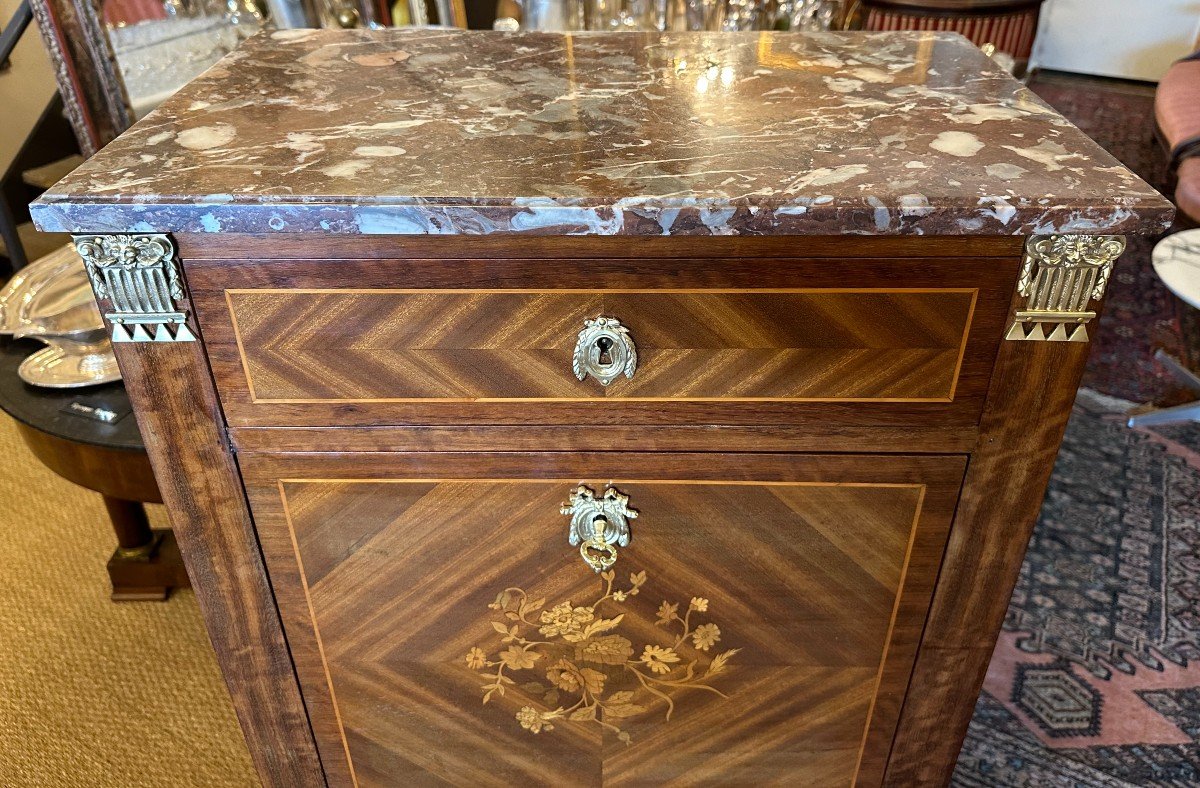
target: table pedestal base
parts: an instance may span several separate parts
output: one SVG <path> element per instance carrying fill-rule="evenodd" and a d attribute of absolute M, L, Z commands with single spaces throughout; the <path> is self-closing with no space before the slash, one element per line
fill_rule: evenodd
<path fill-rule="evenodd" d="M 167 599 L 172 588 L 185 588 L 191 586 L 174 537 L 169 529 L 151 529 L 142 502 L 162 503 L 147 455 L 143 449 L 115 449 L 81 439 L 67 439 L 16 420 L 18 431 L 34 455 L 51 470 L 69 481 L 101 494 L 116 537 L 117 547 L 107 565 L 112 587 L 112 601 L 161 601 Z M 74 427 L 77 417 L 63 416 Z"/>
<path fill-rule="evenodd" d="M 169 529 L 153 530 L 152 549 L 141 555 L 131 554 L 126 548 L 118 547 L 108 561 L 107 568 L 112 586 L 111 598 L 114 602 L 135 601 L 162 601 L 168 598 L 172 589 L 189 587 L 189 580 L 173 533 Z"/>

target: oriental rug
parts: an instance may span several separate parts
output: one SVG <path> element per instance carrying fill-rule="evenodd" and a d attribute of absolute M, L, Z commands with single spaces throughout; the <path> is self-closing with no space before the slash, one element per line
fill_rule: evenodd
<path fill-rule="evenodd" d="M 1200 427 L 1185 427 L 1157 432 L 1129 430 L 1123 421 L 1133 403 L 1084 390 L 1080 392 L 1055 469 L 954 778 L 955 786 L 1200 786 Z"/>

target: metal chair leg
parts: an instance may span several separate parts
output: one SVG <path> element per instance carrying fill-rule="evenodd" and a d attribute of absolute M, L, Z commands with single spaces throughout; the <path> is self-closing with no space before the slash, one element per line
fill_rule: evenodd
<path fill-rule="evenodd" d="M 1158 349 L 1155 354 L 1155 359 L 1158 361 L 1171 372 L 1173 376 L 1193 390 L 1200 392 L 1200 376 L 1186 367 L 1176 359 L 1166 353 L 1162 349 Z"/>
<path fill-rule="evenodd" d="M 1200 401 L 1135 415 L 1130 417 L 1127 422 L 1128 426 L 1132 428 L 1150 426 L 1155 426 L 1193 422 L 1200 422 Z"/>

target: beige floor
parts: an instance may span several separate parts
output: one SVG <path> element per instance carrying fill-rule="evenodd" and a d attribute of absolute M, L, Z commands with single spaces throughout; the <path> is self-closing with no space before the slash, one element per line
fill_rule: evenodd
<path fill-rule="evenodd" d="M 257 783 L 192 593 L 178 591 L 168 603 L 111 603 L 104 565 L 114 543 L 99 496 L 51 474 L 30 455 L 8 417 L 0 417 L 0 786 L 175 788 L 190 786 L 251 786 Z M 164 520 L 162 507 L 153 507 L 152 520 Z"/>

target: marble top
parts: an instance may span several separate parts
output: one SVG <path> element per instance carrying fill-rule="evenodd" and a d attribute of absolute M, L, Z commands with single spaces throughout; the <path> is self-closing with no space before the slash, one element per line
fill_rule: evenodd
<path fill-rule="evenodd" d="M 1153 248 L 1152 261 L 1156 272 L 1167 287 L 1181 299 L 1193 307 L 1200 310 L 1200 229 L 1193 229 L 1172 234 L 1161 241 Z"/>
<path fill-rule="evenodd" d="M 1165 199 L 960 36 L 949 33 L 506 33 L 429 30 L 289 31 L 255 35 L 42 196 L 32 207 L 33 220 L 43 230 L 75 232 L 286 232 L 438 234 L 522 233 L 631 235 L 1152 233 L 1167 227 L 1173 210 Z"/>

